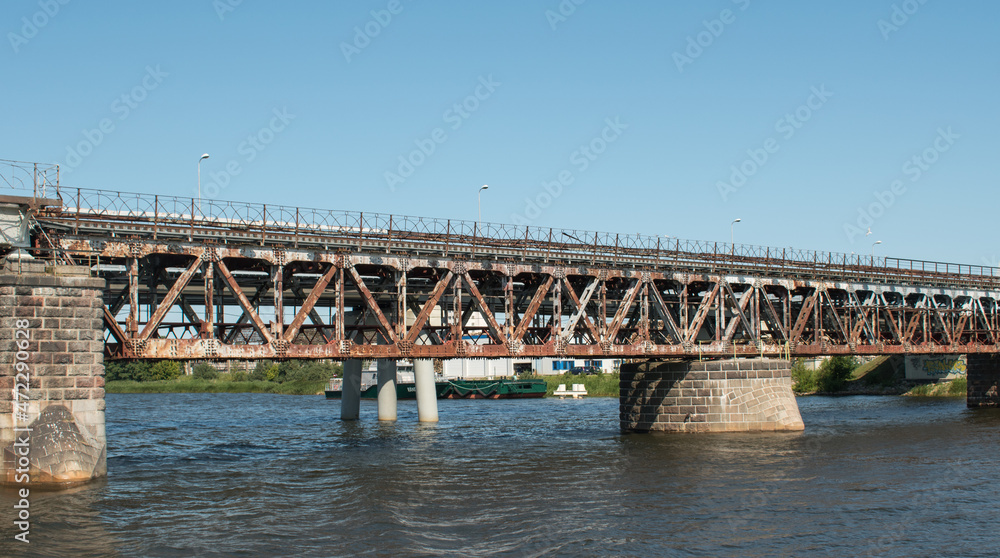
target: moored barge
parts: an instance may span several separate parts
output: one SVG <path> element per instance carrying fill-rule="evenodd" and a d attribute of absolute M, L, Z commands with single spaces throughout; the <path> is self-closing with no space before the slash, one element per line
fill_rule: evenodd
<path fill-rule="evenodd" d="M 497 380 L 450 380 L 435 383 L 437 399 L 508 399 L 541 398 L 546 395 L 547 387 L 543 380 L 495 379 Z M 396 383 L 397 400 L 416 399 L 415 383 Z M 340 399 L 342 395 L 342 378 L 334 378 L 328 383 L 325 393 L 327 399 Z M 377 399 L 377 384 L 362 384 L 361 399 Z"/>

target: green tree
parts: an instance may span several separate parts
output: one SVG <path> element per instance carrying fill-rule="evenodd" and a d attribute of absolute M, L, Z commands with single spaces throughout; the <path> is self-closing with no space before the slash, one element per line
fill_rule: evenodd
<path fill-rule="evenodd" d="M 218 378 L 219 374 L 218 370 L 210 364 L 204 363 L 200 363 L 193 368 L 192 374 L 194 378 L 199 379 L 213 380 Z"/>
<path fill-rule="evenodd" d="M 793 381 L 792 389 L 797 392 L 804 393 L 812 392 L 817 390 L 816 382 L 814 375 L 814 371 L 807 369 L 802 358 L 796 358 L 791 369 L 791 373 Z"/>
<path fill-rule="evenodd" d="M 853 357 L 847 356 L 835 356 L 825 361 L 820 367 L 815 374 L 816 386 L 820 391 L 829 392 L 833 392 L 842 390 L 858 365 L 857 361 Z"/>
<path fill-rule="evenodd" d="M 149 370 L 147 375 L 148 381 L 157 380 L 169 380 L 177 378 L 181 373 L 180 365 L 175 361 L 162 360 L 152 365 Z"/>

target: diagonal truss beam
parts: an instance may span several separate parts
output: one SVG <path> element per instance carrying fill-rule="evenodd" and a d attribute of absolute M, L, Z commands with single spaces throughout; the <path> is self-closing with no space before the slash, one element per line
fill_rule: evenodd
<path fill-rule="evenodd" d="M 732 304 L 734 311 L 739 319 L 729 323 L 724 334 L 723 340 L 728 341 L 732 341 L 737 326 L 741 324 L 751 340 L 757 342 L 758 340 L 753 327 L 746 315 L 746 309 L 753 297 L 755 288 L 751 287 L 742 293 L 742 298 L 737 297 L 727 281 L 724 285 L 725 293 L 729 298 Z"/>
<path fill-rule="evenodd" d="M 249 300 L 245 295 L 230 271 L 221 258 L 215 263 L 225 283 L 236 298 L 242 308 L 244 313 L 252 323 L 257 331 L 262 336 L 266 343 L 270 344 L 274 339 L 272 335 Z"/>
<path fill-rule="evenodd" d="M 652 295 L 652 300 L 654 308 L 664 321 L 667 328 L 668 332 L 675 343 L 681 343 L 683 339 L 680 329 L 674 320 L 665 303 L 658 288 L 656 288 L 655 284 L 651 284 L 649 291 Z"/>
<path fill-rule="evenodd" d="M 537 289 L 515 330 L 512 341 L 515 342 L 520 342 L 525 334 L 539 308 L 547 295 L 554 281 L 554 277 L 550 275 L 546 279 Z"/>
<path fill-rule="evenodd" d="M 350 274 L 358 291 L 378 322 L 380 330 L 387 342 L 392 345 L 399 341 L 394 329 L 385 316 L 374 297 L 357 271 L 354 267 L 349 267 Z"/>
<path fill-rule="evenodd" d="M 508 341 L 504 335 L 491 310 L 478 289 L 470 277 L 466 274 L 461 276 L 474 300 L 475 304 L 470 306 L 477 306 L 487 325 L 488 330 L 492 338 L 495 343 L 502 344 Z"/>
<path fill-rule="evenodd" d="M 709 292 L 702 300 L 688 328 L 688 336 L 686 340 L 689 343 L 694 343 L 697 339 L 700 332 L 710 312 L 715 299 L 718 295 L 720 291 L 720 286 L 717 281 Z"/>
<path fill-rule="evenodd" d="M 435 286 L 420 312 L 416 317 L 414 323 L 409 329 L 405 340 L 412 344 L 416 342 L 431 314 L 437 306 L 442 296 L 450 285 L 454 276 L 453 271 L 449 270 Z"/>
<path fill-rule="evenodd" d="M 632 279 L 633 283 L 627 291 L 616 311 L 613 321 L 608 329 L 608 333 L 605 340 L 613 343 L 623 322 L 635 300 L 635 298 L 644 283 L 638 279 Z"/>
<path fill-rule="evenodd" d="M 283 338 L 290 343 L 297 336 L 299 331 L 307 316 L 311 316 L 313 312 L 315 305 L 324 292 L 326 288 L 333 279 L 335 275 L 339 272 L 337 266 L 331 265 L 329 269 L 320 277 L 303 302 L 299 310 L 283 334 Z M 329 341 L 324 332 L 323 337 Z"/>
<path fill-rule="evenodd" d="M 139 335 L 139 339 L 149 339 L 153 332 L 157 329 L 169 310 L 173 305 L 181 291 L 185 288 L 202 264 L 202 260 L 198 256 L 189 266 L 177 279 L 168 291 Z"/>
<path fill-rule="evenodd" d="M 594 276 L 583 290 L 582 296 L 578 298 L 568 278 L 562 278 L 565 286 L 564 290 L 576 310 L 570 317 L 566 327 L 562 334 L 564 341 L 569 341 L 572 337 L 576 329 L 578 322 L 582 319 L 594 342 L 596 342 L 600 339 L 600 335 L 595 326 L 586 314 L 586 308 L 591 298 L 596 291 L 600 280 Z"/>

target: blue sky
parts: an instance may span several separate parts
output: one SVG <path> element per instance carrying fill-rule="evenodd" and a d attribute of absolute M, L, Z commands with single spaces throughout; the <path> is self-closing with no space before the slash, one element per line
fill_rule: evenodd
<path fill-rule="evenodd" d="M 854 0 L 823 2 L 736 0 L 681 2 L 572 0 L 487 2 L 187 0 L 165 2 L 6 0 L 0 7 L 5 43 L 0 49 L 4 80 L 0 159 L 62 163 L 62 186 L 195 196 L 198 159 L 205 152 L 201 187 L 208 198 L 475 220 L 478 188 L 484 184 L 482 220 L 728 241 L 733 218 L 737 242 L 869 254 L 876 239 L 879 255 L 978 264 L 1000 264 L 1000 247 L 994 245 L 999 117 L 996 106 L 999 3 L 985 1 Z"/>

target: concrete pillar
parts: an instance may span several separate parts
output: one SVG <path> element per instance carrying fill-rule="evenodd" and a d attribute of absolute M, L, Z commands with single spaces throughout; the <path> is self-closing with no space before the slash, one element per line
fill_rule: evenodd
<path fill-rule="evenodd" d="M 362 361 L 359 359 L 349 359 L 343 363 L 343 374 L 341 408 L 341 420 L 358 420 L 360 411 L 360 401 L 362 366 Z"/>
<path fill-rule="evenodd" d="M 639 432 L 658 431 L 693 432 L 790 431 L 802 431 L 804 427 L 791 386 L 790 363 L 786 360 L 758 359 L 726 359 L 711 361 L 695 361 L 637 362 L 622 365 L 620 380 L 620 426 L 623 431 Z"/>
<path fill-rule="evenodd" d="M 415 359 L 413 364 L 414 370 L 418 415 L 418 422 L 439 422 L 435 377 L 433 362 L 431 359 Z"/>
<path fill-rule="evenodd" d="M 396 380 L 397 364 L 395 360 L 387 359 L 378 359 L 377 364 L 378 420 L 383 421 L 395 421 L 397 418 L 397 405 Z"/>
<path fill-rule="evenodd" d="M 2 451 L 0 481 L 17 487 L 40 486 L 57 488 L 81 483 L 107 475 L 103 351 L 103 280 L 90 277 L 87 267 L 59 266 L 21 262 L 21 275 L 6 269 L 0 272 L 0 447 Z"/>
<path fill-rule="evenodd" d="M 1000 361 L 1000 356 L 993 354 L 968 354 L 967 359 L 967 407 L 971 408 L 990 407 L 996 407 L 1000 406 Z"/>

